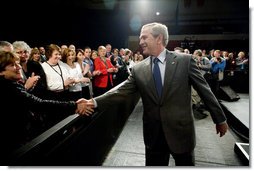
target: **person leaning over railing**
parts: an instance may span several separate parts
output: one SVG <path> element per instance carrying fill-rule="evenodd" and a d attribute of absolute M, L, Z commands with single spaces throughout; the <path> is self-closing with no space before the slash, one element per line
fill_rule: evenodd
<path fill-rule="evenodd" d="M 16 55 L 11 52 L 0 51 L 0 92 L 1 96 L 0 101 L 1 107 L 1 111 L 5 111 L 5 113 L 2 112 L 0 123 L 0 133 L 1 137 L 0 146 L 0 164 L 4 165 L 8 164 L 8 157 L 10 153 L 18 148 L 23 145 L 34 137 L 30 137 L 28 134 L 29 131 L 27 127 L 28 123 L 28 116 L 34 112 L 41 111 L 49 112 L 47 111 L 68 111 L 73 114 L 76 113 L 89 115 L 94 111 L 85 103 L 85 99 L 80 99 L 77 101 L 65 101 L 45 100 L 33 95 L 26 91 L 23 85 L 19 84 L 18 81 L 21 77 L 19 59 Z"/>

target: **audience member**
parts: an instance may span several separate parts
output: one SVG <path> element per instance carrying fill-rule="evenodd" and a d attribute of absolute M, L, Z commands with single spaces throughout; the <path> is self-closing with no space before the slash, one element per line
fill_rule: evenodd
<path fill-rule="evenodd" d="M 43 46 L 41 46 L 40 48 L 39 46 L 40 58 L 40 62 L 42 63 L 46 61 L 47 61 L 46 55 L 45 54 L 45 50 Z"/>
<path fill-rule="evenodd" d="M 9 159 L 11 153 L 20 147 L 33 138 L 35 138 L 31 134 L 33 127 L 29 127 L 29 116 L 38 111 L 51 112 L 53 113 L 57 111 L 67 111 L 71 114 L 77 113 L 82 114 L 89 115 L 94 111 L 85 103 L 87 102 L 84 98 L 77 101 L 62 101 L 45 100 L 33 95 L 26 91 L 23 85 L 19 84 L 18 81 L 22 76 L 20 71 L 21 67 L 18 62 L 19 62 L 19 58 L 14 53 L 10 52 L 0 51 L 0 92 L 1 96 L 0 100 L 1 106 L 1 110 L 7 112 L 1 116 L 0 131 L 1 138 L 0 145 L 0 165 L 8 165 L 12 162 Z"/>
<path fill-rule="evenodd" d="M 98 55 L 100 56 L 96 58 L 94 62 L 95 70 L 98 71 L 96 70 L 100 71 L 99 74 L 94 77 L 94 90 L 95 96 L 101 95 L 102 94 L 109 90 L 113 87 L 113 81 L 112 74 L 117 72 L 119 70 L 113 66 L 109 58 L 106 58 L 106 48 L 103 46 L 99 46 L 98 51 Z"/>
<path fill-rule="evenodd" d="M 211 88 L 211 89 L 217 98 L 219 96 L 219 92 L 220 84 L 223 79 L 224 75 L 224 71 L 226 64 L 226 60 L 221 57 L 220 50 L 215 50 L 213 55 L 215 56 L 210 60 L 211 66 L 211 78 L 209 79 L 207 79 L 207 81 L 209 84 Z"/>
<path fill-rule="evenodd" d="M 71 77 L 63 62 L 59 59 L 61 59 L 61 50 L 59 46 L 54 44 L 51 44 L 46 47 L 46 55 L 48 60 L 46 62 L 42 63 L 42 66 L 46 76 L 47 89 L 47 93 L 45 93 L 43 97 L 46 99 L 58 100 L 63 101 L 68 100 L 69 88 L 71 86 L 75 83 L 75 79 L 71 78 Z M 56 114 L 51 114 L 47 113 L 46 119 L 45 119 L 48 125 L 51 126 L 55 124 L 70 114 L 67 112 L 63 113 L 59 112 Z"/>
<path fill-rule="evenodd" d="M 11 43 L 7 41 L 0 41 L 0 51 L 4 51 L 13 52 L 13 47 Z"/>

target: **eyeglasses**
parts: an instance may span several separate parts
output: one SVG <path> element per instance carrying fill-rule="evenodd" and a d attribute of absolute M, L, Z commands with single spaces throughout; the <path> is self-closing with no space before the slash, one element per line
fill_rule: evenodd
<path fill-rule="evenodd" d="M 26 50 L 22 51 L 17 51 L 16 53 L 20 55 L 24 53 L 27 54 L 29 52 Z"/>

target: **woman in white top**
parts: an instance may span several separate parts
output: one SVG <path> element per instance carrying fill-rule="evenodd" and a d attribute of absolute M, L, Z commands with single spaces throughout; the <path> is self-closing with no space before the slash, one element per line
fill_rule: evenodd
<path fill-rule="evenodd" d="M 50 45 L 46 47 L 46 51 L 45 54 L 47 58 L 47 61 L 42 63 L 42 66 L 46 76 L 47 88 L 47 93 L 45 93 L 45 95 L 44 99 L 50 99 L 55 100 L 64 101 L 68 100 L 68 90 L 69 86 L 73 84 L 75 80 L 71 78 L 69 73 L 65 66 L 64 66 L 63 62 L 60 61 L 61 57 L 61 51 L 60 47 L 54 44 L 50 44 Z M 45 117 L 46 117 L 46 122 L 51 126 L 57 123 L 66 117 L 70 115 L 70 113 L 61 113 L 58 111 L 54 111 L 51 113 L 47 113 Z"/>
<path fill-rule="evenodd" d="M 49 45 L 47 51 L 46 50 L 46 55 L 48 59 L 46 62 L 42 63 L 42 66 L 46 75 L 47 84 L 47 88 L 50 92 L 51 96 L 52 95 L 56 93 L 57 95 L 58 93 L 58 97 L 54 97 L 50 96 L 52 98 L 57 98 L 57 100 L 61 100 L 66 99 L 65 93 L 69 86 L 73 84 L 75 81 L 75 80 L 71 78 L 69 73 L 65 66 L 64 66 L 63 62 L 60 61 L 61 58 L 60 47 L 54 44 L 50 44 L 52 45 Z M 61 97 L 59 97 L 60 94 Z"/>
<path fill-rule="evenodd" d="M 86 78 L 92 79 L 91 78 L 92 74 L 90 72 L 90 65 L 84 62 L 85 57 L 84 54 L 85 54 L 83 50 L 81 49 L 77 49 L 76 52 L 76 62 L 78 62 L 81 68 L 83 76 Z M 92 85 L 91 79 L 89 83 L 81 83 L 82 89 L 82 97 L 86 99 L 90 99 L 92 96 L 92 89 L 90 85 L 91 83 Z"/>
<path fill-rule="evenodd" d="M 83 76 L 82 70 L 80 65 L 78 62 L 74 62 L 76 61 L 76 52 L 73 50 L 69 48 L 66 48 L 62 53 L 62 60 L 65 65 L 64 65 L 68 71 L 70 75 L 71 78 L 75 80 L 75 82 L 70 86 L 69 87 L 69 100 L 77 100 L 81 98 L 82 98 L 82 83 L 85 83 L 90 82 L 90 79 Z"/>

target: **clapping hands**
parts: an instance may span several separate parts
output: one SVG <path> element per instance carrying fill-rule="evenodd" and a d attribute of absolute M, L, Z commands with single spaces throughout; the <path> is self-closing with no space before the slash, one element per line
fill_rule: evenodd
<path fill-rule="evenodd" d="M 37 83 L 40 78 L 40 76 L 36 75 L 35 75 L 34 71 L 31 75 L 31 77 L 29 77 L 26 81 L 24 86 L 27 90 L 32 89 L 36 86 Z"/>

